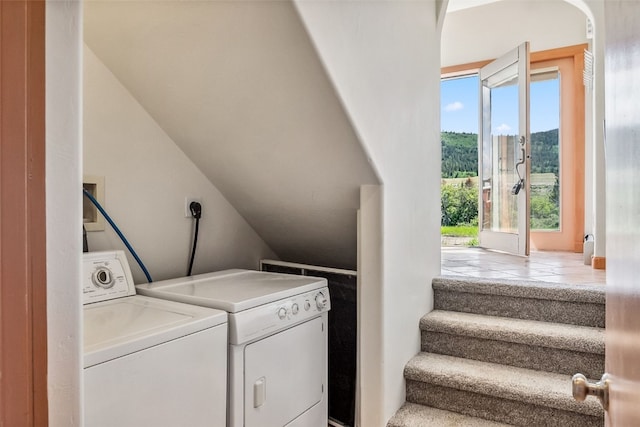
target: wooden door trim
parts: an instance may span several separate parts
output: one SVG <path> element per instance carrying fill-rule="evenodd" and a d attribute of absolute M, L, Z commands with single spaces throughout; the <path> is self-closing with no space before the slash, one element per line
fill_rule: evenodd
<path fill-rule="evenodd" d="M 565 47 L 533 52 L 530 55 L 530 60 L 531 64 L 549 60 L 580 56 L 583 58 L 584 50 L 588 48 L 587 43 Z M 494 60 L 492 59 L 479 61 L 444 67 L 441 68 L 441 78 L 459 77 L 473 74 L 477 74 L 480 69 Z"/>
<path fill-rule="evenodd" d="M 46 426 L 48 422 L 47 387 L 46 271 L 45 210 L 45 1 L 0 1 L 0 349 L 0 425 L 13 426 Z"/>
<path fill-rule="evenodd" d="M 582 54 L 578 57 L 569 57 L 539 61 L 532 67 L 532 71 L 538 68 L 547 68 L 556 67 L 560 73 L 560 132 L 559 136 L 561 145 L 560 160 L 560 175 L 561 225 L 559 230 L 530 230 L 531 240 L 536 249 L 581 252 L 583 248 L 584 215 L 584 91 L 582 81 Z"/>

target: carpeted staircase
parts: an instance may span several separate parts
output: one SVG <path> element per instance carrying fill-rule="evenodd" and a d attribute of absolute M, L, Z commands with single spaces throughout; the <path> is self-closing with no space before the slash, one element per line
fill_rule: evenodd
<path fill-rule="evenodd" d="M 447 276 L 434 279 L 434 310 L 421 318 L 422 351 L 405 366 L 406 402 L 388 423 L 388 427 L 449 426 L 466 426 L 473 427 L 510 425 L 525 426 L 604 426 L 603 410 L 595 397 L 579 403 L 571 396 L 571 376 L 579 371 L 593 380 L 599 380 L 604 370 L 604 340 L 605 300 L 604 287 L 478 279 Z"/>

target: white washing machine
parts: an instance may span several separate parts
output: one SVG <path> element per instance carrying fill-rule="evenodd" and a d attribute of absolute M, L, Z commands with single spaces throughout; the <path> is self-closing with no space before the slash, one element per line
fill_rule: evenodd
<path fill-rule="evenodd" d="M 84 424 L 88 427 L 117 427 L 165 426 L 222 427 L 226 425 L 227 359 L 227 312 L 136 295 L 135 288 L 124 251 L 85 253 L 83 265 L 84 331 Z"/>
<path fill-rule="evenodd" d="M 138 292 L 145 295 L 225 310 L 229 313 L 229 402 L 228 423 L 229 427 L 327 427 L 327 329 L 330 304 L 326 279 L 246 270 L 227 270 L 218 272 L 138 286 Z"/>

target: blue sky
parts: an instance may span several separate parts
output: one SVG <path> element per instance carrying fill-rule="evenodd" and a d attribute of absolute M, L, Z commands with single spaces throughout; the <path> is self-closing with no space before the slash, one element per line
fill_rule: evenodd
<path fill-rule="evenodd" d="M 441 130 L 446 131 L 478 133 L 478 76 L 466 78 L 443 80 L 441 84 Z M 531 132 L 545 131 L 559 127 L 559 80 L 555 79 L 532 83 L 530 94 Z M 515 86 L 500 89 L 501 96 L 494 101 L 492 114 L 494 118 L 494 132 L 499 131 L 506 134 L 517 134 L 517 108 L 514 107 L 516 92 Z"/>

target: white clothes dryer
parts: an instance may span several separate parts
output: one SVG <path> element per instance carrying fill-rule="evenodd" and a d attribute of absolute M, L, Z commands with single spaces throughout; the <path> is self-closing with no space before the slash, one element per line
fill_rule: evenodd
<path fill-rule="evenodd" d="M 84 333 L 84 419 L 86 427 L 195 426 L 201 427 L 210 426 L 222 427 L 226 425 L 227 355 L 227 312 L 136 295 L 128 263 L 123 251 L 85 253 L 83 263 Z"/>
<path fill-rule="evenodd" d="M 228 423 L 229 427 L 324 427 L 328 426 L 327 403 L 327 329 L 330 304 L 326 279 L 246 270 L 228 270 L 137 286 L 138 292 L 149 296 L 225 310 L 229 313 L 229 402 Z"/>

